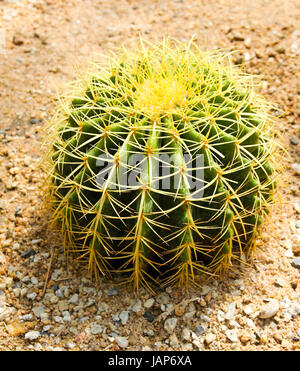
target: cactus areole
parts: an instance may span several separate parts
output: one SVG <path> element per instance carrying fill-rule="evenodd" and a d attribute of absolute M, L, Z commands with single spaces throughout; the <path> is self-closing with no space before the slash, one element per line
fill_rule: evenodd
<path fill-rule="evenodd" d="M 107 63 L 93 64 L 93 70 L 76 82 L 73 96 L 61 98 L 57 113 L 48 127 L 48 169 L 53 217 L 65 237 L 66 251 L 78 253 L 94 275 L 112 275 L 119 271 L 137 290 L 142 286 L 150 288 L 158 284 L 186 286 L 190 282 L 197 283 L 197 273 L 221 275 L 232 265 L 233 260 L 249 255 L 254 248 L 262 217 L 267 213 L 276 187 L 274 159 L 275 146 L 272 131 L 272 120 L 269 113 L 270 105 L 255 90 L 253 78 L 231 64 L 229 56 L 219 52 L 203 52 L 191 42 L 187 44 L 164 41 L 156 45 L 143 43 L 133 52 L 126 51 L 111 57 Z"/>

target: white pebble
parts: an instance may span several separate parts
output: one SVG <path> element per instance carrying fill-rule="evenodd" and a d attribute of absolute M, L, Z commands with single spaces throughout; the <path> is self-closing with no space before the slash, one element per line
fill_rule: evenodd
<path fill-rule="evenodd" d="M 169 318 L 164 322 L 164 328 L 167 332 L 171 334 L 174 330 L 177 324 L 177 319 L 173 317 Z"/>
<path fill-rule="evenodd" d="M 232 319 L 234 317 L 236 306 L 235 302 L 230 303 L 227 307 L 227 311 L 225 315 L 225 319 L 228 320 Z"/>
<path fill-rule="evenodd" d="M 38 338 L 39 336 L 40 338 L 40 334 L 39 331 L 29 331 L 31 332 L 27 332 L 25 335 L 25 339 L 32 340 L 34 340 Z"/>
<path fill-rule="evenodd" d="M 208 345 L 215 341 L 216 339 L 216 335 L 211 333 L 210 333 L 206 335 L 205 340 L 206 344 Z"/>
<path fill-rule="evenodd" d="M 141 311 L 142 307 L 142 304 L 140 299 L 138 299 L 134 305 L 132 307 L 132 311 L 136 312 L 136 313 L 140 311 Z"/>
<path fill-rule="evenodd" d="M 271 300 L 270 302 L 264 305 L 260 308 L 259 318 L 263 319 L 267 319 L 272 317 L 276 315 L 279 310 L 279 304 L 277 300 Z"/>
<path fill-rule="evenodd" d="M 33 300 L 37 297 L 37 293 L 33 292 L 31 292 L 26 295 L 29 300 Z"/>
<path fill-rule="evenodd" d="M 91 332 L 94 336 L 95 335 L 99 334 L 103 332 L 103 327 L 100 325 L 96 323 L 92 323 L 90 326 Z"/>
<path fill-rule="evenodd" d="M 69 303 L 74 304 L 78 303 L 78 294 L 75 294 L 69 299 Z"/>
<path fill-rule="evenodd" d="M 149 298 L 144 304 L 144 307 L 148 309 L 150 308 L 154 305 L 155 301 L 153 298 Z"/>
<path fill-rule="evenodd" d="M 190 340 L 191 332 L 189 328 L 184 328 L 182 332 L 182 338 L 187 341 L 189 341 Z"/>
<path fill-rule="evenodd" d="M 238 342 L 238 338 L 236 330 L 227 330 L 225 333 L 228 339 L 232 342 Z"/>
<path fill-rule="evenodd" d="M 122 324 L 125 325 L 128 321 L 129 315 L 129 311 L 122 311 L 119 316 L 120 319 Z"/>
<path fill-rule="evenodd" d="M 124 337 L 118 336 L 115 338 L 118 345 L 122 348 L 126 348 L 128 345 L 128 340 Z"/>

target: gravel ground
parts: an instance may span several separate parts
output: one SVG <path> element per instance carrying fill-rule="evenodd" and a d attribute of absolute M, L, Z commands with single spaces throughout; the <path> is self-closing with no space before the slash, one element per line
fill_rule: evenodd
<path fill-rule="evenodd" d="M 1 98 L 0 127 L 0 350 L 253 350 L 300 350 L 300 188 L 300 144 L 299 64 L 300 14 L 296 0 L 255 0 L 251 1 L 221 0 L 212 2 L 196 0 L 151 1 L 147 0 L 80 0 L 74 1 L 0 0 L 0 94 Z M 86 271 L 75 262 L 66 262 L 59 236 L 47 230 L 48 215 L 42 207 L 41 173 L 38 167 L 41 154 L 39 145 L 44 121 L 48 118 L 53 107 L 56 90 L 76 75 L 74 66 L 83 64 L 97 53 L 102 53 L 115 46 L 133 44 L 139 34 L 150 40 L 156 40 L 165 34 L 184 41 L 194 35 L 197 42 L 208 48 L 222 48 L 238 51 L 233 57 L 235 63 L 244 63 L 246 71 L 263 76 L 263 93 L 277 105 L 278 126 L 288 151 L 284 180 L 280 187 L 283 200 L 274 211 L 271 223 L 265 226 L 261 238 L 258 242 L 259 249 L 251 265 L 236 269 L 228 274 L 224 280 L 204 282 L 202 289 L 191 289 L 186 293 L 169 287 L 153 296 L 142 290 L 139 296 L 135 296 L 128 287 L 115 285 L 109 281 L 91 282 Z"/>

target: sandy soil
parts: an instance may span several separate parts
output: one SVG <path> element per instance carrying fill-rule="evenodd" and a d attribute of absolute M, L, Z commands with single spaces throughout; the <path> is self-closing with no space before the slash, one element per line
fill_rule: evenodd
<path fill-rule="evenodd" d="M 0 0 L 0 163 L 0 350 L 104 350 L 174 350 L 293 350 L 300 349 L 300 288 L 299 269 L 292 264 L 300 252 L 300 228 L 296 228 L 296 222 L 300 220 L 300 151 L 299 54 L 300 32 L 300 10 L 296 0 L 255 0 L 251 1 L 235 0 L 204 1 L 196 0 L 131 0 L 80 0 L 74 1 Z M 222 48 L 239 51 L 234 55 L 235 63 L 244 63 L 246 71 L 264 77 L 263 92 L 277 107 L 278 125 L 287 148 L 285 178 L 281 186 L 282 202 L 274 211 L 272 226 L 264 229 L 259 245 L 259 250 L 252 265 L 231 273 L 222 281 L 209 282 L 201 289 L 192 289 L 184 293 L 171 288 L 152 296 L 143 290 L 138 298 L 126 287 L 115 288 L 110 281 L 91 282 L 86 271 L 72 263 L 67 267 L 58 236 L 46 232 L 47 216 L 40 207 L 42 200 L 40 193 L 41 177 L 38 164 L 41 155 L 40 142 L 44 121 L 49 118 L 53 107 L 57 89 L 76 75 L 75 65 L 83 65 L 97 54 L 121 45 L 131 46 L 139 35 L 153 41 L 167 35 L 184 41 L 194 35 L 196 41 L 205 48 Z M 268 318 L 262 319 L 264 312 Z"/>

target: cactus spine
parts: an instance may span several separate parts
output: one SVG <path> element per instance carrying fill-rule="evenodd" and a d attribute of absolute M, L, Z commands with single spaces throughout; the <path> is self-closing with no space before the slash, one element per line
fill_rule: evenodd
<path fill-rule="evenodd" d="M 66 249 L 80 254 L 92 273 L 107 275 L 122 271 L 137 290 L 142 285 L 149 288 L 158 283 L 186 285 L 195 281 L 196 272 L 221 274 L 243 253 L 247 255 L 253 250 L 261 221 L 272 201 L 275 187 L 274 153 L 276 148 L 272 133 L 272 120 L 269 114 L 270 105 L 254 90 L 252 77 L 233 67 L 228 56 L 218 52 L 202 52 L 192 42 L 187 45 L 165 41 L 157 45 L 141 45 L 135 53 L 127 52 L 110 59 L 110 63 L 96 66 L 86 79 L 80 80 L 80 90 L 70 98 L 62 99 L 57 114 L 49 124 L 48 155 L 50 187 L 52 198 L 53 219 L 58 222 L 65 237 Z"/>

